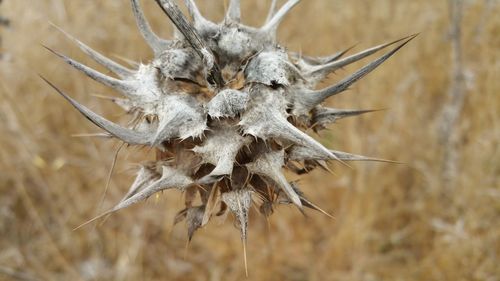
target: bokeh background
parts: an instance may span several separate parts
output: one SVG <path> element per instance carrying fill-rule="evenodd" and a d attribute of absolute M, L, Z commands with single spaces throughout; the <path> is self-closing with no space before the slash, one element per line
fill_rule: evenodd
<path fill-rule="evenodd" d="M 119 143 L 115 141 L 71 137 L 75 134 L 99 131 L 37 77 L 39 72 L 82 103 L 116 121 L 124 119 L 119 109 L 91 94 L 114 94 L 71 68 L 42 48 L 44 44 L 103 71 L 48 22 L 53 22 L 96 49 L 113 58 L 146 62 L 153 56 L 138 34 L 128 0 L 4 0 L 0 5 L 0 16 L 11 22 L 1 26 L 0 97 L 0 280 L 368 280 L 500 280 L 500 16 L 500 2 L 496 0 L 416 1 L 386 0 L 305 0 L 286 18 L 279 31 L 280 42 L 290 49 L 313 55 L 328 55 L 356 44 L 355 51 L 418 32 L 419 36 L 378 69 L 356 84 L 351 90 L 328 100 L 329 105 L 340 108 L 387 109 L 383 111 L 340 121 L 319 137 L 329 148 L 400 161 L 407 164 L 354 163 L 352 169 L 332 164 L 334 175 L 318 170 L 300 179 L 309 198 L 336 217 L 332 220 L 318 213 L 309 212 L 306 219 L 291 206 L 281 206 L 268 222 L 256 212 L 251 213 L 248 252 L 249 277 L 245 278 L 239 231 L 229 218 L 225 223 L 213 223 L 197 232 L 188 248 L 185 225 L 172 226 L 175 211 L 181 208 L 182 194 L 171 191 L 113 215 L 103 223 L 72 231 L 76 226 L 116 203 L 132 181 L 136 164 L 152 156 L 145 150 L 130 148 L 120 152 L 105 201 L 100 204 L 107 178 Z M 243 0 L 243 22 L 259 26 L 265 18 L 270 0 Z M 172 34 L 171 25 L 153 1 L 147 0 L 142 3 L 155 30 L 167 39 Z M 224 0 L 200 1 L 200 9 L 211 20 L 222 20 L 225 8 Z M 326 84 L 332 84 L 370 60 L 366 60 L 336 72 Z"/>

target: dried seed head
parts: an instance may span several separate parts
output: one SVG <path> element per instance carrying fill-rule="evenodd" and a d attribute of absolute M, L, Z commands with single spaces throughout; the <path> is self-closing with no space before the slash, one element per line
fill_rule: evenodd
<path fill-rule="evenodd" d="M 172 21 L 178 32 L 174 39 L 166 40 L 156 36 L 147 21 L 138 0 L 131 0 L 132 8 L 140 32 L 153 51 L 155 57 L 147 64 L 141 64 L 134 70 L 121 66 L 66 33 L 87 55 L 113 72 L 118 78 L 105 75 L 63 55 L 53 52 L 69 64 L 95 80 L 120 92 L 125 97 L 113 100 L 133 116 L 129 126 L 118 125 L 93 112 L 57 89 L 55 89 L 88 119 L 110 135 L 130 145 L 146 145 L 161 151 L 156 162 L 144 163 L 125 197 L 107 214 L 139 202 L 162 190 L 176 188 L 185 192 L 186 208 L 177 214 L 176 222 L 186 219 L 189 238 L 213 216 L 224 214 L 228 208 L 234 214 L 241 229 L 241 238 L 246 242 L 249 211 L 252 204 L 258 204 L 260 212 L 265 216 L 270 216 L 278 203 L 293 203 L 301 210 L 306 207 L 328 214 L 305 198 L 296 184 L 288 181 L 281 170 L 288 169 L 298 174 L 306 173 L 318 166 L 327 169 L 326 161 L 385 161 L 328 149 L 305 133 L 303 129 L 321 130 L 338 119 L 365 113 L 373 110 L 345 110 L 321 107 L 321 103 L 330 97 L 344 91 L 361 78 L 376 68 L 412 39 L 414 35 L 368 49 L 354 55 L 342 58 L 349 49 L 324 58 L 314 58 L 287 52 L 276 43 L 276 30 L 283 18 L 300 0 L 290 0 L 275 13 L 276 1 L 272 3 L 267 22 L 259 29 L 240 24 L 240 0 L 231 0 L 225 20 L 218 24 L 209 21 L 201 15 L 193 0 L 185 1 L 192 22 L 184 16 L 172 0 L 155 0 Z M 317 90 L 315 85 L 337 69 L 366 57 L 378 51 L 398 43 L 396 47 L 332 86 Z M 201 198 L 202 205 L 192 206 L 197 193 Z"/>

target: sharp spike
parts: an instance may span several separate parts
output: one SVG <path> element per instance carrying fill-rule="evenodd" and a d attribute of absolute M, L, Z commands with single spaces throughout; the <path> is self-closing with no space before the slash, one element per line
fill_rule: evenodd
<path fill-rule="evenodd" d="M 332 63 L 330 62 L 336 61 L 342 57 L 348 52 L 353 49 L 356 45 L 356 44 L 349 47 L 342 51 L 336 53 L 330 56 L 320 58 L 320 62 L 323 64 Z"/>
<path fill-rule="evenodd" d="M 65 61 L 67 63 L 88 76 L 94 80 L 119 91 L 125 95 L 130 97 L 135 88 L 133 87 L 132 83 L 116 79 L 103 74 L 74 60 L 51 49 L 50 47 L 43 46 L 48 50 Z"/>
<path fill-rule="evenodd" d="M 334 219 L 334 217 L 330 214 L 319 207 L 310 201 L 306 198 L 305 197 L 303 193 L 300 189 L 296 182 L 290 182 L 291 185 L 300 197 L 302 203 L 304 207 L 305 207 L 318 211 L 322 213 L 328 217 L 332 219 Z"/>
<path fill-rule="evenodd" d="M 60 90 L 54 85 L 43 77 L 39 76 L 68 101 L 79 111 L 88 119 L 93 123 L 102 129 L 106 131 L 115 137 L 129 144 L 142 145 L 146 145 L 150 143 L 146 133 L 134 131 L 120 126 L 106 119 L 95 113 L 86 107 L 80 104 Z"/>
<path fill-rule="evenodd" d="M 68 38 L 74 42 L 80 49 L 92 59 L 106 68 L 115 74 L 122 78 L 131 77 L 134 73 L 133 71 L 119 64 L 104 56 L 98 52 L 94 50 L 87 45 L 75 38 L 58 26 L 53 23 L 50 23 L 51 25 L 62 33 Z"/>
<path fill-rule="evenodd" d="M 296 161 L 321 160 L 334 160 L 334 158 L 327 158 L 324 154 L 320 154 L 313 150 L 308 147 L 300 146 L 294 146 L 289 149 L 287 156 L 289 160 Z M 345 152 L 337 151 L 333 150 L 329 150 L 336 158 L 342 161 L 366 161 L 385 162 L 390 163 L 403 164 L 400 162 L 394 161 L 376 158 L 353 154 Z"/>
<path fill-rule="evenodd" d="M 297 53 L 291 53 L 292 57 L 298 60 L 302 59 L 307 64 L 308 69 L 312 66 L 322 65 L 330 63 L 339 59 L 356 46 L 357 45 L 353 45 L 353 46 L 329 56 L 321 57 L 317 57 L 305 56 L 301 54 Z M 307 71 L 310 72 L 313 68 L 309 70 Z"/>
<path fill-rule="evenodd" d="M 268 15 L 267 16 L 266 21 L 265 23 L 271 22 L 270 21 L 273 17 L 276 12 L 277 4 L 277 0 L 272 0 L 271 5 L 269 9 Z"/>
<path fill-rule="evenodd" d="M 322 209 L 321 208 L 310 201 L 308 199 L 301 197 L 302 204 L 306 207 L 317 211 L 323 214 L 332 219 L 334 219 L 334 217 L 330 214 Z"/>
<path fill-rule="evenodd" d="M 118 157 L 119 153 L 125 144 L 126 143 L 121 143 L 117 150 L 115 152 L 111 166 L 106 182 L 106 184 L 101 198 L 98 209 L 100 210 L 105 199 L 107 194 L 112 177 L 115 167 Z"/>
<path fill-rule="evenodd" d="M 231 0 L 229 6 L 226 16 L 226 18 L 240 23 L 241 17 L 240 0 Z"/>
<path fill-rule="evenodd" d="M 243 242 L 242 240 L 243 250 L 244 265 L 245 271 L 245 275 L 248 279 L 249 273 L 248 275 L 248 270 L 247 253 L 246 246 L 247 240 L 244 240 Z"/>
<path fill-rule="evenodd" d="M 188 177 L 182 174 L 178 171 L 168 167 L 163 166 L 163 174 L 161 178 L 142 190 L 130 197 L 125 200 L 121 201 L 116 206 L 109 210 L 85 222 L 74 229 L 76 230 L 103 217 L 141 201 L 160 191 L 167 189 L 176 187 L 179 188 L 184 188 L 190 185 L 193 182 Z"/>
<path fill-rule="evenodd" d="M 304 95 L 304 99 L 310 99 L 306 102 L 311 106 L 314 106 L 319 104 L 329 97 L 339 93 L 349 88 L 353 84 L 360 79 L 375 69 L 388 59 L 409 42 L 417 36 L 415 34 L 395 48 L 389 52 L 368 64 L 363 67 L 348 77 L 342 80 L 336 84 L 330 87 Z"/>
<path fill-rule="evenodd" d="M 340 60 L 333 60 L 325 64 L 316 66 L 311 69 L 305 76 L 319 76 L 318 80 L 322 79 L 332 72 L 338 69 L 355 62 L 373 54 L 387 47 L 407 39 L 413 39 L 414 35 L 410 35 L 388 43 L 379 45 L 350 56 Z"/>
<path fill-rule="evenodd" d="M 369 110 L 343 109 L 329 108 L 319 108 L 313 113 L 313 117 L 312 119 L 313 123 L 311 127 L 322 126 L 332 123 L 336 122 L 336 120 L 348 117 L 357 116 L 362 114 L 380 111 L 385 109 Z"/>
<path fill-rule="evenodd" d="M 274 34 L 276 31 L 279 25 L 284 18 L 286 14 L 288 14 L 292 8 L 296 6 L 300 1 L 301 0 L 290 0 L 282 6 L 276 14 L 272 17 L 270 21 L 265 24 L 265 25 L 260 29 L 266 33 L 272 32 Z"/>
<path fill-rule="evenodd" d="M 147 43 L 151 48 L 155 54 L 156 57 L 166 49 L 170 42 L 159 37 L 153 32 L 151 27 L 148 22 L 140 5 L 139 0 L 131 0 L 132 9 L 134 14 L 135 19 L 139 30 L 141 34 Z"/>
<path fill-rule="evenodd" d="M 330 151 L 340 159 L 344 161 L 366 161 L 383 162 L 397 164 L 404 164 L 404 163 L 396 161 L 383 159 L 370 157 L 343 152 L 339 151 L 331 150 Z"/>

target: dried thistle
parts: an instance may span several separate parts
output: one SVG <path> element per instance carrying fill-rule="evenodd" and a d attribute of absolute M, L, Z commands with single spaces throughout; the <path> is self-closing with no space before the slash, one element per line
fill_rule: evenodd
<path fill-rule="evenodd" d="M 300 0 L 289 0 L 278 11 L 274 0 L 265 24 L 260 29 L 240 24 L 240 0 L 231 0 L 225 19 L 220 23 L 211 22 L 202 16 L 193 0 L 184 0 L 192 21 L 188 20 L 172 0 L 155 0 L 159 6 L 171 20 L 177 29 L 174 40 L 164 40 L 155 34 L 146 20 L 138 0 L 131 0 L 132 8 L 140 32 L 153 51 L 155 57 L 147 64 L 139 64 L 136 69 L 129 69 L 107 58 L 66 33 L 86 54 L 115 74 L 117 78 L 105 75 L 57 52 L 50 50 L 69 64 L 95 80 L 120 92 L 124 97 L 111 99 L 132 116 L 128 126 L 116 124 L 93 112 L 53 86 L 57 91 L 88 119 L 104 131 L 103 136 L 116 138 L 129 145 L 153 147 L 158 151 L 156 161 L 143 163 L 134 182 L 122 200 L 99 218 L 146 199 L 157 192 L 174 188 L 185 193 L 185 208 L 177 214 L 175 222 L 186 221 L 189 239 L 197 229 L 203 226 L 212 218 L 232 211 L 240 227 L 242 241 L 246 243 L 249 208 L 255 203 L 263 216 L 270 216 L 278 204 L 291 203 L 301 210 L 305 207 L 326 213 L 304 197 L 297 184 L 289 182 L 281 171 L 287 169 L 298 174 L 306 173 L 317 167 L 327 168 L 327 161 L 386 161 L 328 149 L 304 132 L 309 129 L 318 131 L 341 118 L 363 114 L 372 110 L 346 110 L 324 107 L 320 104 L 330 97 L 344 91 L 361 78 L 376 68 L 412 39 L 414 35 L 374 47 L 345 58 L 348 49 L 328 57 L 310 57 L 287 51 L 276 42 L 276 32 L 281 20 Z M 366 57 L 395 44 L 393 49 L 334 85 L 318 90 L 316 85 L 336 70 Z M 200 196 L 202 205 L 193 206 L 195 196 Z"/>

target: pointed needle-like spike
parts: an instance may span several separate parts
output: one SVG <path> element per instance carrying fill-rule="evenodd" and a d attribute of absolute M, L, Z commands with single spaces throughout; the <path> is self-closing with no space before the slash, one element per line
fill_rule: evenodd
<path fill-rule="evenodd" d="M 289 0 L 289 1 L 285 3 L 271 19 L 271 20 L 264 25 L 261 29 L 263 32 L 267 33 L 272 32 L 273 36 L 276 31 L 279 25 L 286 15 L 287 14 L 289 13 L 291 9 L 297 5 L 300 1 L 301 0 Z"/>
<path fill-rule="evenodd" d="M 92 218 L 93 219 L 88 220 L 74 228 L 73 227 L 73 231 L 75 231 L 86 226 L 95 221 L 106 216 L 112 212 L 108 211 L 106 212 L 101 214 L 97 216 Z"/>
<path fill-rule="evenodd" d="M 182 188 L 192 183 L 189 179 L 183 175 L 177 174 L 172 170 L 164 166 L 164 174 L 161 178 L 139 192 L 135 194 L 127 199 L 119 202 L 116 206 L 109 210 L 91 219 L 75 228 L 74 231 L 90 223 L 110 214 L 146 199 L 155 193 L 167 189 L 175 187 Z"/>
<path fill-rule="evenodd" d="M 319 124 L 321 125 L 325 125 L 330 123 L 334 123 L 336 120 L 348 117 L 351 117 L 369 113 L 381 111 L 386 109 L 357 110 L 359 109 L 346 109 L 326 108 L 322 108 L 313 114 L 313 123 L 310 127 L 314 127 Z"/>
<path fill-rule="evenodd" d="M 325 76 L 334 71 L 345 66 L 355 62 L 373 54 L 387 47 L 395 44 L 407 39 L 412 38 L 416 35 L 410 35 L 391 42 L 379 45 L 360 52 L 340 60 L 333 60 L 329 62 L 322 65 L 315 66 L 306 76 L 313 76 L 319 74 L 323 74 L 320 76 Z"/>
<path fill-rule="evenodd" d="M 351 46 L 342 51 L 335 53 L 334 55 L 322 58 L 323 64 L 325 64 L 333 62 L 341 58 L 342 57 L 356 46 L 358 44 L 355 44 Z"/>
<path fill-rule="evenodd" d="M 351 75 L 334 85 L 318 91 L 313 92 L 308 94 L 312 105 L 316 105 L 322 102 L 327 98 L 334 95 L 339 93 L 345 90 L 357 81 L 375 69 L 393 55 L 404 46 L 418 35 L 413 35 L 408 39 L 389 52 L 368 64 L 363 67 Z"/>
<path fill-rule="evenodd" d="M 56 86 L 42 76 L 40 77 L 69 102 L 80 112 L 88 119 L 93 123 L 102 129 L 106 131 L 115 137 L 129 144 L 142 145 L 146 145 L 150 143 L 149 139 L 146 134 L 137 132 L 120 126 L 102 117 L 76 101 L 57 88 Z"/>
<path fill-rule="evenodd" d="M 303 197 L 301 197 L 302 204 L 306 207 L 317 211 L 323 214 L 332 219 L 335 219 L 332 215 L 322 209 L 321 208 L 310 201 Z"/>
<path fill-rule="evenodd" d="M 249 274 L 248 273 L 248 268 L 247 257 L 246 240 L 244 241 L 242 241 L 243 249 L 244 266 L 245 268 L 245 275 L 248 279 Z"/>
<path fill-rule="evenodd" d="M 277 0 L 272 0 L 271 5 L 268 12 L 268 15 L 267 15 L 265 23 L 268 23 L 273 17 L 276 12 L 277 4 Z"/>
<path fill-rule="evenodd" d="M 132 83 L 120 80 L 103 74 L 74 60 L 66 56 L 61 54 L 50 48 L 46 46 L 42 46 L 54 54 L 62 59 L 67 63 L 88 76 L 94 80 L 119 91 L 126 96 L 130 97 L 135 88 Z"/>
<path fill-rule="evenodd" d="M 122 143 L 118 148 L 115 153 L 113 158 L 110 170 L 107 178 L 105 187 L 100 201 L 98 209 L 101 209 L 102 206 L 106 197 L 107 193 L 111 180 L 114 170 L 117 160 L 119 153 L 125 144 L 126 143 Z"/>
<path fill-rule="evenodd" d="M 160 55 L 167 47 L 170 42 L 161 38 L 154 33 L 151 27 L 146 18 L 138 0 L 131 0 L 132 9 L 135 17 L 136 23 L 141 34 L 145 40 L 147 44 L 151 47 L 156 56 Z"/>
<path fill-rule="evenodd" d="M 64 35 L 71 40 L 86 54 L 92 59 L 106 68 L 115 74 L 122 78 L 131 77 L 134 73 L 133 71 L 121 65 L 106 57 L 100 53 L 94 50 L 87 45 L 82 42 L 71 35 L 58 26 L 53 23 L 49 23 L 58 30 Z"/>
<path fill-rule="evenodd" d="M 209 70 L 208 77 L 207 77 L 210 84 L 214 84 L 221 88 L 225 85 L 221 70 L 215 59 L 214 55 L 211 51 L 201 39 L 196 30 L 188 21 L 179 8 L 172 0 L 155 0 L 160 7 L 184 36 L 189 43 L 202 59 Z"/>
<path fill-rule="evenodd" d="M 344 161 L 366 161 L 383 162 L 397 164 L 404 164 L 406 163 L 391 160 L 369 157 L 361 155 L 353 154 L 341 151 L 329 150 L 340 159 Z"/>

